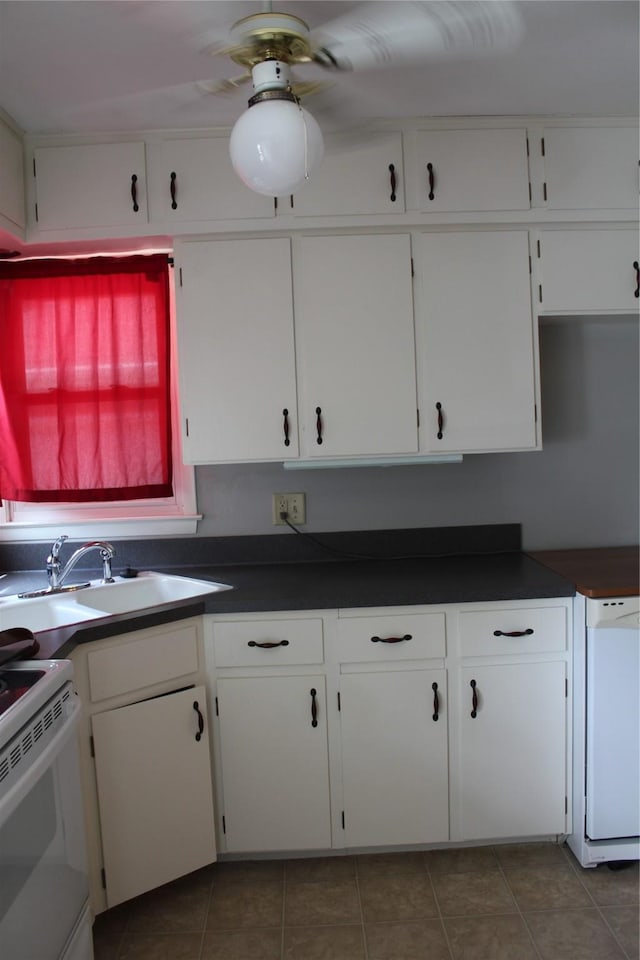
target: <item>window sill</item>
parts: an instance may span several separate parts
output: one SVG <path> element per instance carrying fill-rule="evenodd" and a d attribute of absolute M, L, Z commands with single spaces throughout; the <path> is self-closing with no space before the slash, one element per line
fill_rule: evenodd
<path fill-rule="evenodd" d="M 203 518 L 200 514 L 174 516 L 164 516 L 137 518 L 111 518 L 107 520 L 98 517 L 59 521 L 53 523 L 31 522 L 20 522 L 0 523 L 0 542 L 49 541 L 59 536 L 62 527 L 71 539 L 112 539 L 147 538 L 192 535 L 196 533 L 198 521 Z"/>

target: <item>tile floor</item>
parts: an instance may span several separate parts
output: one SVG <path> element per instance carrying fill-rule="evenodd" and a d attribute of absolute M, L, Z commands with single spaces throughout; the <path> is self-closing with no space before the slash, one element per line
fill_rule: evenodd
<path fill-rule="evenodd" d="M 605 867 L 583 870 L 566 847 L 537 843 L 449 850 L 279 861 L 227 862 L 212 865 L 98 916 L 94 929 L 95 960 L 638 960 L 638 863 L 618 872 Z"/>

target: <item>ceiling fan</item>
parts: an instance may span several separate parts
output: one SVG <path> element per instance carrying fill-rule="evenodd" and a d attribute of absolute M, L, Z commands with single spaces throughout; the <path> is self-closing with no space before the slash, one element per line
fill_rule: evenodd
<path fill-rule="evenodd" d="M 226 56 L 246 69 L 243 74 L 226 80 L 197 84 L 205 93 L 227 93 L 251 81 L 253 92 L 246 111 L 235 124 L 230 139 L 231 162 L 237 174 L 250 189 L 271 196 L 293 194 L 320 163 L 324 152 L 321 129 L 313 116 L 301 104 L 300 100 L 327 85 L 319 80 L 297 81 L 292 68 L 312 63 L 335 75 L 343 72 L 412 65 L 437 60 L 449 60 L 500 54 L 514 50 L 521 40 L 523 29 L 516 3 L 506 0 L 431 0 L 410 2 L 377 0 L 361 3 L 330 22 L 312 30 L 297 16 L 272 10 L 272 3 L 264 3 L 262 11 L 235 22 L 224 40 L 220 38 L 209 45 L 206 52 Z"/>

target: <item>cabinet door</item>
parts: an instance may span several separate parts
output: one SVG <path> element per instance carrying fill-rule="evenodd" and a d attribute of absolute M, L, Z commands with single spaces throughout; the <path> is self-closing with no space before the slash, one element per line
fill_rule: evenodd
<path fill-rule="evenodd" d="M 422 131 L 417 134 L 417 163 L 419 209 L 428 212 L 525 210 L 530 208 L 526 129 L 494 129 L 490 130 L 468 130 Z"/>
<path fill-rule="evenodd" d="M 284 459 L 298 455 L 290 241 L 286 237 L 185 243 L 177 252 L 180 285 L 177 291 L 177 313 L 184 458 L 187 463 Z"/>
<path fill-rule="evenodd" d="M 319 457 L 408 453 L 417 450 L 415 366 L 410 240 L 406 235 L 342 236 L 302 237 L 295 252 L 294 269 L 295 318 L 301 440 L 304 455 Z"/>
<path fill-rule="evenodd" d="M 24 164 L 22 143 L 16 133 L 0 121 L 0 217 L 4 217 L 20 228 L 25 228 L 25 197 L 23 164 Z"/>
<path fill-rule="evenodd" d="M 462 840 L 467 840 L 560 834 L 565 831 L 566 765 L 565 662 L 533 663 L 466 667 L 461 670 L 459 695 L 462 712 L 460 719 L 460 766 L 457 777 L 457 796 Z"/>
<path fill-rule="evenodd" d="M 548 230 L 541 233 L 539 239 L 539 253 L 540 283 L 539 290 L 540 312 L 545 314 L 562 313 L 582 314 L 592 312 L 600 314 L 614 311 L 637 312 L 639 303 L 640 276 L 638 272 L 639 250 L 638 233 L 636 229 L 594 230 Z"/>
<path fill-rule="evenodd" d="M 402 142 L 400 133 L 371 134 L 364 142 L 334 135 L 325 136 L 325 153 L 321 166 L 293 198 L 293 211 L 296 216 L 341 216 L 366 214 L 403 213 L 405 208 L 404 195 Z"/>
<path fill-rule="evenodd" d="M 544 174 L 543 199 L 549 209 L 638 209 L 638 127 L 565 128 L 546 128 L 543 133 Z"/>
<path fill-rule="evenodd" d="M 210 755 L 206 719 L 206 690 L 202 685 L 94 715 L 92 725 L 108 907 L 113 906 L 212 862 L 216 857 Z M 199 737 L 199 711 L 205 728 Z"/>
<path fill-rule="evenodd" d="M 323 675 L 282 677 L 220 678 L 217 685 L 221 763 L 227 850 L 245 852 L 323 849 L 331 847 L 325 683 Z"/>
<path fill-rule="evenodd" d="M 150 219 L 164 220 L 177 225 L 189 221 L 246 219 L 251 218 L 274 218 L 274 199 L 262 196 L 248 189 L 235 174 L 230 161 L 227 137 L 167 140 L 150 148 Z"/>
<path fill-rule="evenodd" d="M 534 448 L 536 443 L 534 358 L 534 335 L 531 305 L 528 235 L 526 231 L 427 233 L 416 238 L 416 273 L 419 295 L 416 311 L 421 448 L 426 452 L 466 452 Z"/>
<path fill-rule="evenodd" d="M 348 847 L 438 842 L 449 840 L 448 793 L 446 683 L 444 669 L 344 674 L 340 679 L 345 842 Z"/>
<path fill-rule="evenodd" d="M 145 164 L 145 145 L 141 142 L 123 142 L 85 145 L 41 147 L 34 151 L 36 183 L 38 229 L 56 229 L 127 226 L 139 226 L 146 231 L 147 215 Z"/>

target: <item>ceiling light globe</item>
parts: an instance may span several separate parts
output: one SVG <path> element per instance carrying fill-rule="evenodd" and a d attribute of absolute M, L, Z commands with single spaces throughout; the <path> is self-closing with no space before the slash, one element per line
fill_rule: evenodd
<path fill-rule="evenodd" d="M 255 192 L 273 197 L 290 195 L 296 192 L 322 160 L 324 149 L 322 134 L 318 123 L 310 113 L 293 101 L 284 99 L 273 99 L 255 103 L 237 120 L 231 135 L 229 148 L 232 165 L 236 173 L 246 186 Z"/>

